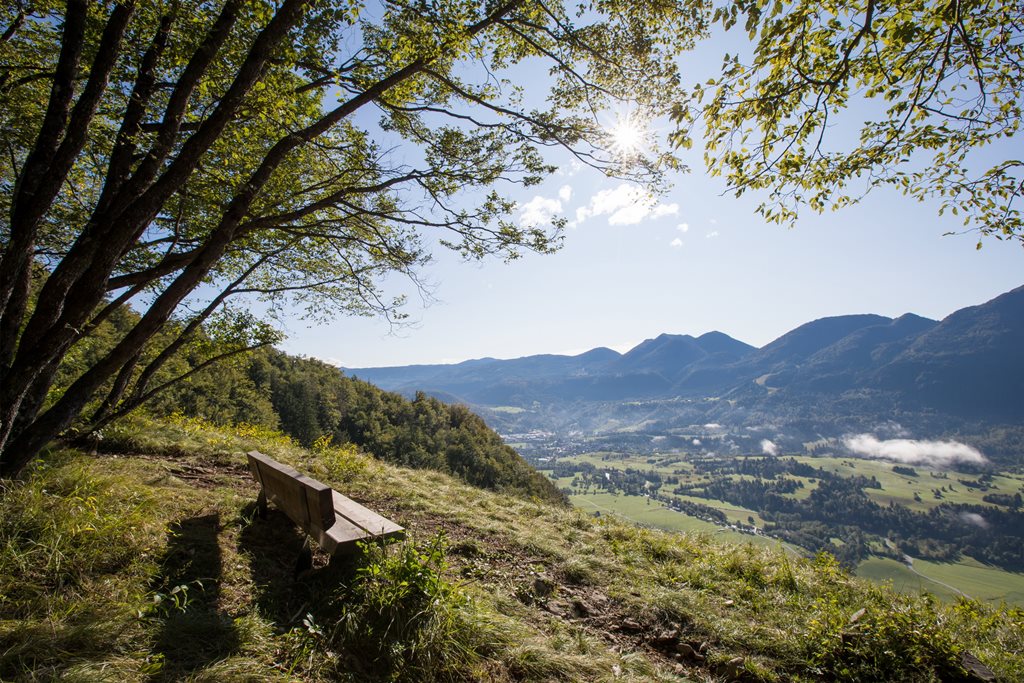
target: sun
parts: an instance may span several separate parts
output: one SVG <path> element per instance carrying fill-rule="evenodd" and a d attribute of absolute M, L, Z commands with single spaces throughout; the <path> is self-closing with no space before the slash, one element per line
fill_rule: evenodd
<path fill-rule="evenodd" d="M 609 128 L 608 132 L 610 139 L 612 151 L 623 156 L 631 156 L 640 152 L 646 136 L 646 127 L 645 122 L 631 112 L 617 118 L 616 122 Z"/>

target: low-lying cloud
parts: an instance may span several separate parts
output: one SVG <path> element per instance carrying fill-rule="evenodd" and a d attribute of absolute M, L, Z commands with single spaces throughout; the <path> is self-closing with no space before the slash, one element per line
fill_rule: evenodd
<path fill-rule="evenodd" d="M 977 513 L 964 512 L 960 514 L 960 519 L 964 522 L 971 525 L 977 526 L 983 529 L 988 529 L 990 525 L 986 519 L 981 515 Z"/>
<path fill-rule="evenodd" d="M 903 439 L 880 440 L 872 434 L 862 434 L 845 438 L 844 443 L 849 450 L 864 457 L 887 460 L 904 463 L 938 466 L 948 466 L 960 463 L 980 464 L 988 462 L 984 455 L 974 447 L 954 441 L 934 441 Z"/>
<path fill-rule="evenodd" d="M 777 456 L 779 451 L 778 445 L 772 441 L 768 439 L 763 439 L 760 444 L 763 454 L 771 456 Z"/>

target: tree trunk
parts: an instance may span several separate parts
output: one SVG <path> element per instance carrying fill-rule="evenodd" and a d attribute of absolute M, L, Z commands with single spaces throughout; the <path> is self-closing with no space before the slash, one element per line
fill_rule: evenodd
<path fill-rule="evenodd" d="M 137 354 L 221 256 L 239 219 L 254 198 L 255 188 L 246 187 L 224 239 L 209 242 L 127 336 L 108 355 L 77 380 L 54 405 L 41 415 L 37 414 L 59 364 L 107 293 L 109 276 L 120 258 L 188 177 L 231 119 L 261 74 L 277 46 L 299 20 L 308 0 L 286 0 L 254 41 L 236 77 L 215 110 L 183 146 L 164 172 L 156 178 L 180 126 L 180 114 L 228 35 L 242 4 L 241 0 L 230 0 L 191 60 L 170 99 L 168 115 L 158 143 L 131 178 L 123 182 L 119 192 L 94 214 L 72 247 L 50 275 L 39 294 L 35 310 L 19 335 L 28 296 L 18 267 L 31 254 L 37 220 L 44 215 L 54 197 L 44 198 L 42 211 L 28 200 L 36 198 L 34 188 L 20 181 L 26 203 L 12 207 L 12 239 L 2 256 L 0 334 L 0 380 L 0 477 L 14 476 L 50 441 L 70 425 L 100 386 Z M 35 184 L 59 187 L 63 179 L 42 177 L 55 158 L 61 163 L 77 154 L 75 147 L 85 139 L 95 102 L 116 59 L 116 48 L 131 13 L 131 3 L 116 6 L 110 17 L 98 51 L 87 86 L 70 114 L 72 76 L 82 53 L 82 26 L 86 2 L 70 0 L 62 60 L 64 80 L 55 80 L 48 116 L 36 146 L 43 158 L 38 162 L 28 159 L 23 176 Z M 11 300 L 24 291 L 26 300 Z M 72 122 L 82 129 L 69 130 Z"/>
<path fill-rule="evenodd" d="M 46 114 L 35 146 L 25 163 L 12 197 L 10 239 L 0 258 L 0 477 L 16 476 L 46 444 L 68 428 L 105 383 L 120 372 L 128 379 L 127 367 L 209 273 L 234 240 L 252 229 L 273 229 L 248 214 L 285 159 L 297 149 L 316 140 L 348 116 L 424 70 L 433 58 L 416 58 L 357 93 L 304 128 L 284 133 L 240 180 L 211 231 L 188 254 L 172 254 L 173 268 L 161 263 L 149 268 L 149 280 L 130 283 L 140 287 L 173 276 L 138 321 L 104 358 L 93 364 L 45 411 L 40 412 L 60 364 L 71 347 L 88 332 L 98 308 L 111 291 L 111 273 L 173 197 L 180 192 L 227 126 L 235 119 L 244 100 L 263 75 L 269 60 L 299 21 L 310 0 L 283 0 L 250 44 L 230 84 L 189 136 L 183 136 L 182 123 L 194 95 L 229 35 L 246 0 L 226 0 L 220 14 L 178 75 L 162 110 L 142 116 L 153 87 L 156 63 L 172 19 L 165 16 L 139 68 L 130 105 L 114 143 L 104 189 L 73 243 L 51 272 L 35 300 L 33 313 L 27 315 L 29 296 L 26 274 L 35 250 L 36 228 L 46 216 L 90 132 L 90 123 L 115 62 L 134 1 L 114 4 L 95 53 L 82 49 L 86 3 L 82 0 L 67 0 L 61 55 Z M 464 31 L 471 38 L 517 8 L 523 0 L 508 0 Z M 134 156 L 135 132 L 143 119 L 159 121 L 152 147 Z M 89 77 L 76 103 L 73 96 L 74 75 L 87 70 Z M 82 53 L 93 55 L 87 69 L 80 64 Z M 130 159 L 140 159 L 132 172 Z"/>

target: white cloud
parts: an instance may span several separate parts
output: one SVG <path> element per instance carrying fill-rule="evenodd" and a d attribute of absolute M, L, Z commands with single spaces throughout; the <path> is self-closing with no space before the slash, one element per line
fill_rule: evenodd
<path fill-rule="evenodd" d="M 658 203 L 653 209 L 651 213 L 652 218 L 657 218 L 669 215 L 678 215 L 679 211 L 679 203 L 663 204 Z"/>
<path fill-rule="evenodd" d="M 650 195 L 634 186 L 623 184 L 612 190 L 603 190 L 597 193 L 592 199 L 590 205 L 593 215 L 609 215 L 608 221 L 610 225 L 627 224 L 634 224 L 640 222 L 651 211 L 647 204 Z"/>
<path fill-rule="evenodd" d="M 702 443 L 700 439 L 696 438 L 692 439 L 692 444 L 695 446 L 701 446 Z"/>
<path fill-rule="evenodd" d="M 957 463 L 971 463 L 978 464 L 987 462 L 985 456 L 979 451 L 971 446 L 954 441 L 932 441 L 901 439 L 880 440 L 870 434 L 862 434 L 845 438 L 844 443 L 848 449 L 861 456 L 898 462 L 942 466 L 947 466 Z"/>
<path fill-rule="evenodd" d="M 639 204 L 632 204 L 620 208 L 610 215 L 608 219 L 609 225 L 634 225 L 643 221 L 649 214 L 649 208 Z"/>
<path fill-rule="evenodd" d="M 562 203 L 557 199 L 548 198 L 537 196 L 521 206 L 520 221 L 524 226 L 531 227 L 547 223 L 552 219 L 554 215 L 562 210 Z"/>
<path fill-rule="evenodd" d="M 688 232 L 689 228 L 689 227 L 688 223 L 683 222 L 678 224 L 676 229 L 681 232 L 684 233 Z"/>
<path fill-rule="evenodd" d="M 564 202 L 568 202 L 571 198 L 573 193 L 573 188 L 569 185 L 563 185 L 558 192 L 558 196 L 560 200 Z"/>
<path fill-rule="evenodd" d="M 568 166 L 558 167 L 557 174 L 561 176 L 572 176 L 579 172 L 583 167 L 581 163 L 577 160 L 573 159 Z"/>
<path fill-rule="evenodd" d="M 779 451 L 778 446 L 772 441 L 768 439 L 763 439 L 760 444 L 763 454 L 771 456 L 777 456 Z"/>
<path fill-rule="evenodd" d="M 966 512 L 962 512 L 959 516 L 961 520 L 968 524 L 976 526 L 986 530 L 990 525 L 986 519 L 981 515 L 977 513 Z"/>
<path fill-rule="evenodd" d="M 723 426 L 722 425 L 718 423 L 708 423 L 704 425 L 705 430 L 706 429 L 713 430 L 719 429 Z"/>
<path fill-rule="evenodd" d="M 674 248 L 679 248 L 683 246 L 683 241 L 679 238 L 675 238 L 670 242 L 670 246 Z"/>
<path fill-rule="evenodd" d="M 633 225 L 649 219 L 678 214 L 679 208 L 677 203 L 667 204 L 657 203 L 655 198 L 651 193 L 632 185 L 623 183 L 614 188 L 602 190 L 594 195 L 587 206 L 579 207 L 576 212 L 576 224 L 581 223 L 591 217 L 606 215 L 610 225 Z"/>
<path fill-rule="evenodd" d="M 718 237 L 719 235 L 719 231 L 718 233 L 717 229 L 706 234 L 706 238 L 709 239 L 713 239 Z"/>

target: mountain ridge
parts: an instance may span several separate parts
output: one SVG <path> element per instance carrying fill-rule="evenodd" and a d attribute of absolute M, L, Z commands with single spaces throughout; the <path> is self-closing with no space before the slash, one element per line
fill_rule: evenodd
<path fill-rule="evenodd" d="M 826 405 L 839 404 L 852 413 L 883 421 L 895 413 L 938 414 L 996 422 L 1024 418 L 1024 363 L 1018 349 L 1024 348 L 1024 285 L 981 304 L 957 310 L 938 322 L 909 312 L 895 318 L 868 313 L 818 318 L 793 329 L 758 349 L 717 330 L 697 337 L 687 334 L 660 334 L 621 354 L 601 347 L 573 356 L 546 354 L 507 360 L 490 359 L 450 365 L 350 369 L 348 373 L 392 391 L 442 393 L 479 408 L 507 406 L 524 409 L 606 402 L 687 400 L 693 402 L 727 399 L 727 403 L 707 407 L 716 416 L 750 421 L 755 414 L 765 421 L 780 413 L 807 416 L 824 415 Z"/>

